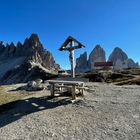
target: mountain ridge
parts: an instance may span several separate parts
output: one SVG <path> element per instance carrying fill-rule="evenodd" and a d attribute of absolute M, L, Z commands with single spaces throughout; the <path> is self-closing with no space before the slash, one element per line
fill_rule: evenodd
<path fill-rule="evenodd" d="M 33 34 L 28 38 L 26 38 L 23 44 L 20 42 L 17 43 L 17 45 L 14 45 L 14 43 L 12 43 L 5 45 L 1 42 L 0 43 L 0 68 L 1 66 L 0 75 L 0 82 L 5 83 L 11 83 L 26 82 L 26 81 L 38 78 L 42 78 L 43 76 L 40 77 L 41 73 L 42 72 L 46 78 L 51 74 L 57 73 L 60 67 L 55 61 L 52 55 L 52 53 L 45 49 L 44 48 L 37 34 Z M 29 74 L 33 73 L 33 69 L 38 69 L 38 74 L 35 75 L 37 76 L 31 77 L 31 75 Z M 36 65 L 33 65 L 33 63 L 36 63 Z M 46 76 L 46 73 L 47 74 L 49 75 Z M 41 68 L 43 67 L 44 69 Z M 45 71 L 43 70 L 46 69 Z M 40 76 L 39 74 L 40 72 Z M 16 78 L 17 76 L 17 80 Z"/>
<path fill-rule="evenodd" d="M 128 57 L 126 53 L 120 48 L 118 47 L 114 48 L 114 49 L 108 58 L 107 60 L 106 58 L 106 54 L 103 48 L 98 44 L 99 45 L 96 45 L 89 55 L 89 57 L 87 56 L 87 52 L 85 52 L 79 56 L 76 60 L 76 68 L 75 66 L 76 72 L 86 72 L 84 71 L 95 69 L 94 63 L 97 62 L 106 62 L 110 61 L 113 62 L 113 68 L 115 69 L 132 68 L 138 68 L 139 66 L 138 62 L 134 62 L 134 60 Z M 83 67 L 83 63 L 84 62 L 87 62 L 87 65 Z M 86 57 L 82 57 L 85 55 L 86 53 Z M 82 62 L 80 61 L 84 61 Z"/>

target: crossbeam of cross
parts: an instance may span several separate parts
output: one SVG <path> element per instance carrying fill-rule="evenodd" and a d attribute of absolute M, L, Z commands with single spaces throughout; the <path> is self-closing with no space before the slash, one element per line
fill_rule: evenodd
<path fill-rule="evenodd" d="M 71 77 L 74 78 L 75 78 L 75 73 L 74 58 L 74 51 L 75 49 L 79 49 L 84 47 L 86 47 L 74 38 L 70 36 L 69 36 L 61 46 L 59 49 L 61 51 L 69 51 L 70 53 L 69 58 L 71 66 Z"/>

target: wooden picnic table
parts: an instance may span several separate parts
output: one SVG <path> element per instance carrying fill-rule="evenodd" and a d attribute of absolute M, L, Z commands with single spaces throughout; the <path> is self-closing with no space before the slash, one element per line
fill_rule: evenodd
<path fill-rule="evenodd" d="M 78 89 L 82 91 L 82 95 L 83 94 L 84 86 L 84 82 L 78 81 L 71 81 L 57 80 L 48 80 L 48 81 L 51 86 L 51 91 L 50 89 L 51 93 L 51 96 L 54 96 L 55 92 L 55 88 L 58 87 L 61 89 L 61 92 L 63 88 L 71 88 L 72 98 L 74 100 L 76 96 L 76 89 Z"/>

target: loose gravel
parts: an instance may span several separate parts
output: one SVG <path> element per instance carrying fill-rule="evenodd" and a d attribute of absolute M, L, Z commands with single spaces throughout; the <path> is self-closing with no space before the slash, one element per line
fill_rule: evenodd
<path fill-rule="evenodd" d="M 14 105 L 7 111 L 0 114 L 0 140 L 139 140 L 140 138 L 140 86 L 133 85 L 129 86 L 116 86 L 111 84 L 95 83 L 87 83 L 85 84 L 93 90 L 86 91 L 84 98 L 78 97 L 76 101 L 72 104 L 69 97 L 60 97 L 50 98 L 49 95 L 50 95 L 49 91 L 45 91 L 39 94 L 33 95 L 18 102 Z"/>

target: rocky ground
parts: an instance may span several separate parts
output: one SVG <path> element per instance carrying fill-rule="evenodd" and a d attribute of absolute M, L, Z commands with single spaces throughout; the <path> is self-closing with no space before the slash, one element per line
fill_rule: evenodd
<path fill-rule="evenodd" d="M 94 89 L 96 91 L 90 90 L 85 92 L 85 98 L 78 97 L 76 102 L 71 103 L 70 97 L 66 96 L 58 96 L 52 99 L 48 90 L 41 91 L 31 95 L 16 103 L 11 105 L 11 107 L 5 112 L 0 113 L 0 140 L 24 140 L 22 139 L 31 140 L 139 140 L 140 138 L 140 86 L 133 85 L 125 86 L 116 86 L 111 84 L 97 83 L 85 83 L 90 89 Z M 10 89 L 13 87 L 11 85 Z M 12 92 L 17 92 L 16 90 Z"/>

